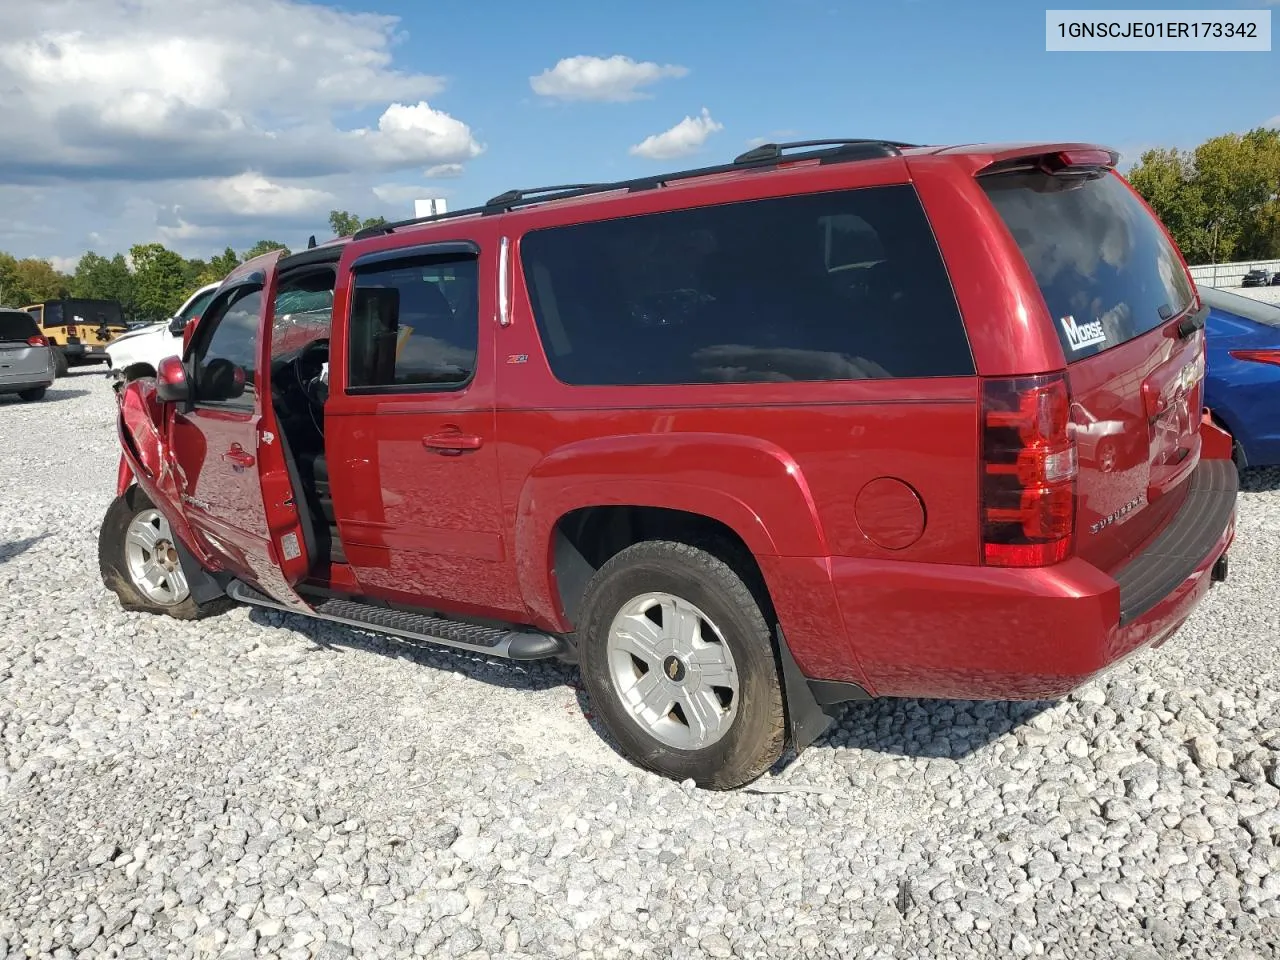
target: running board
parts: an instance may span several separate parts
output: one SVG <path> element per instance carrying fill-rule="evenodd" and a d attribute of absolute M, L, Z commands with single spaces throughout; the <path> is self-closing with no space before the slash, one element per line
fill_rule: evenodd
<path fill-rule="evenodd" d="M 352 600 L 330 599 L 316 604 L 313 613 L 309 614 L 287 607 L 238 580 L 233 580 L 227 589 L 227 595 L 240 602 L 337 623 L 353 628 L 373 631 L 488 656 L 523 661 L 553 658 L 565 652 L 565 643 L 561 638 L 547 634 L 481 626 L 428 615 L 399 611 Z"/>

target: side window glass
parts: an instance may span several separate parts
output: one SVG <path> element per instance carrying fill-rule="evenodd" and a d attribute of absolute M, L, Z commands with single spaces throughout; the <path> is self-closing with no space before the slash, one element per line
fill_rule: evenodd
<path fill-rule="evenodd" d="M 739 202 L 533 230 L 521 239 L 521 259 L 535 318 L 553 372 L 564 384 L 621 385 L 826 381 L 973 375 L 973 359 L 951 284 L 920 200 L 910 184 Z"/>
<path fill-rule="evenodd" d="M 375 264 L 354 272 L 349 353 L 349 386 L 354 390 L 394 391 L 398 388 L 427 388 L 458 389 L 471 380 L 475 368 L 478 344 L 478 260 L 474 257 L 423 257 Z"/>
<path fill-rule="evenodd" d="M 239 408 L 252 408 L 255 396 L 255 372 L 258 331 L 263 295 L 260 287 L 233 292 L 225 308 L 215 305 L 213 316 L 208 317 L 213 329 L 206 332 L 194 355 L 196 403 L 211 403 Z"/>

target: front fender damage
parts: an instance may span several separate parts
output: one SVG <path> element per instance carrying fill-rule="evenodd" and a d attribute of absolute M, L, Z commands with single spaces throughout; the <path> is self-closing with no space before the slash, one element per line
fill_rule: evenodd
<path fill-rule="evenodd" d="M 120 395 L 117 428 L 122 452 L 117 479 L 118 495 L 123 495 L 130 485 L 130 480 L 136 483 L 168 521 L 173 532 L 199 569 L 207 571 L 218 571 L 221 567 L 203 547 L 191 528 L 182 509 L 181 494 L 164 438 L 165 407 L 156 399 L 154 380 L 142 379 L 129 382 Z M 188 571 L 189 577 L 196 571 Z"/>

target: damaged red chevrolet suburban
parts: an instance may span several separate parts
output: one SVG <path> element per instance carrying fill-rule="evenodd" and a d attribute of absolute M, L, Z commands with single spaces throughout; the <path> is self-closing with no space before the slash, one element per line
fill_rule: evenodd
<path fill-rule="evenodd" d="M 120 485 L 99 536 L 103 579 L 127 608 L 194 618 L 236 601 L 501 658 L 576 660 L 595 710 L 637 764 L 712 788 L 741 786 L 823 731 L 833 704 L 874 697 L 1057 698 L 1132 652 L 1167 640 L 1226 571 L 1238 486 L 1228 438 L 1203 413 L 1204 311 L 1183 259 L 1159 221 L 1115 170 L 1116 153 L 1084 143 L 920 147 L 873 139 L 764 145 L 724 165 L 622 182 L 505 193 L 474 209 L 378 227 L 286 257 L 274 252 L 240 266 L 221 286 L 178 357 L 122 392 Z"/>

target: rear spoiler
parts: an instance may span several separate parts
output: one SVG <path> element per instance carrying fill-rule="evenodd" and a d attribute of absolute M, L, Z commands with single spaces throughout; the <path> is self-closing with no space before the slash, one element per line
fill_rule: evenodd
<path fill-rule="evenodd" d="M 995 152 L 989 163 L 975 171 L 976 176 L 1019 171 L 1038 171 L 1060 177 L 1091 179 L 1115 169 L 1119 161 L 1120 153 L 1110 148 L 1088 144 L 1071 143 L 1067 144 L 1046 144 L 1017 147 Z"/>

